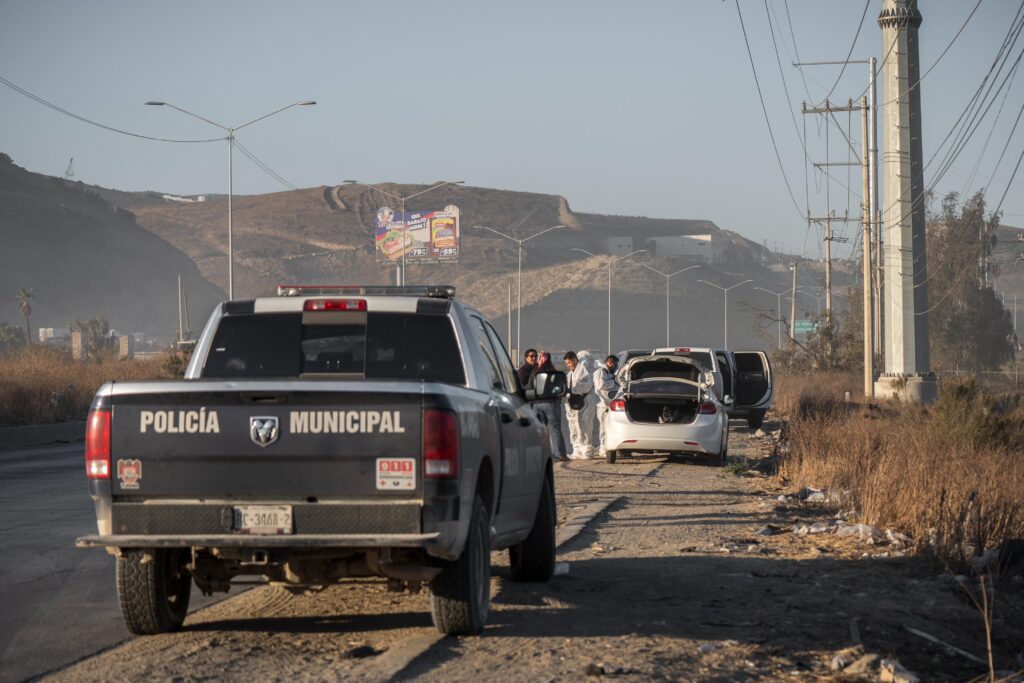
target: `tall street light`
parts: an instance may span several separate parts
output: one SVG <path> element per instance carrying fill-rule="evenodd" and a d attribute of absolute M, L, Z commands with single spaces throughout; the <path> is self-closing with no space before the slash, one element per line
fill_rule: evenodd
<path fill-rule="evenodd" d="M 521 297 L 522 253 L 523 243 L 553 230 L 567 227 L 563 225 L 555 225 L 525 238 L 520 239 L 487 226 L 474 226 L 475 229 L 483 229 L 510 240 L 516 243 L 518 247 L 517 295 L 516 330 L 516 342 L 515 353 L 520 355 L 522 351 L 520 343 L 521 339 Z"/>
<path fill-rule="evenodd" d="M 733 285 L 727 288 L 724 288 L 718 285 L 702 279 L 697 281 L 722 290 L 724 294 L 724 314 L 723 319 L 724 335 L 723 348 L 728 349 L 728 320 L 727 316 L 728 308 L 728 292 L 732 289 L 754 281 L 752 279 L 748 279 Z"/>
<path fill-rule="evenodd" d="M 406 258 L 407 222 L 405 210 L 405 203 L 407 199 L 411 199 L 439 188 L 451 185 L 459 185 L 465 182 L 461 180 L 457 181 L 443 181 L 419 192 L 409 195 L 397 195 L 386 191 L 376 186 L 364 183 L 354 180 L 345 180 L 344 183 L 364 187 L 378 192 L 384 195 L 397 200 L 401 201 L 402 225 L 402 251 L 400 275 L 396 277 L 397 284 L 405 286 Z"/>
<path fill-rule="evenodd" d="M 672 273 L 665 273 L 646 264 L 641 265 L 646 268 L 665 277 L 666 285 L 666 347 L 670 346 L 670 279 L 674 276 L 689 270 L 701 267 L 700 265 L 692 265 Z"/>
<path fill-rule="evenodd" d="M 608 347 L 606 353 L 612 354 L 611 337 L 612 327 L 611 306 L 612 265 L 640 253 L 646 253 L 647 249 L 640 249 L 618 258 L 612 258 L 607 262 L 608 272 L 608 330 L 607 343 Z M 573 251 L 581 252 L 594 257 L 599 256 L 583 248 L 573 248 Z"/>
<path fill-rule="evenodd" d="M 792 290 L 788 289 L 781 292 L 776 292 L 760 287 L 754 287 L 755 290 L 759 290 L 777 296 L 778 314 L 777 318 L 778 336 L 777 348 L 781 350 L 782 323 L 781 308 L 781 302 L 783 294 L 788 294 L 792 292 Z"/>
<path fill-rule="evenodd" d="M 159 101 L 148 101 L 144 104 L 151 106 L 166 106 L 212 125 L 226 132 L 229 145 L 228 184 L 228 293 L 229 299 L 233 299 L 233 225 L 232 216 L 233 194 L 233 156 L 234 136 L 235 132 L 252 124 L 295 106 L 305 106 L 316 105 L 315 101 L 308 100 L 295 102 L 258 117 L 240 125 L 232 127 L 227 127 L 171 103 Z"/>

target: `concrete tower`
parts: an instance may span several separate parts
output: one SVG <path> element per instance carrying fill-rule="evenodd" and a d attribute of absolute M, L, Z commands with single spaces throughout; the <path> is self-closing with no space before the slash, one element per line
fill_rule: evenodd
<path fill-rule="evenodd" d="M 883 156 L 884 190 L 881 205 L 884 247 L 885 368 L 876 385 L 876 395 L 883 397 L 897 395 L 907 400 L 929 402 L 937 396 L 937 382 L 930 371 L 929 352 L 927 274 L 925 243 L 925 218 L 918 30 L 923 20 L 915 0 L 884 0 L 878 23 L 882 30 L 882 50 L 889 50 L 883 73 L 883 129 L 886 137 Z"/>

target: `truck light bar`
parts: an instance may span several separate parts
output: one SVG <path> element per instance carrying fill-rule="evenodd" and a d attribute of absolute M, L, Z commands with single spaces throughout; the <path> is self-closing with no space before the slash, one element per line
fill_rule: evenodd
<path fill-rule="evenodd" d="M 448 285 L 393 286 L 375 285 L 365 286 L 359 285 L 277 285 L 277 296 L 409 296 L 448 299 L 453 299 L 455 295 L 455 287 Z"/>

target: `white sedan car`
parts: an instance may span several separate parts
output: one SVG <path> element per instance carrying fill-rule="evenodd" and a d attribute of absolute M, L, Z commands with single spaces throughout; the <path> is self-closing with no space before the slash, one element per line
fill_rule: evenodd
<path fill-rule="evenodd" d="M 728 417 L 725 408 L 710 387 L 709 371 L 694 360 L 682 357 L 647 355 L 630 359 L 617 373 L 621 389 L 611 402 L 605 420 L 604 445 L 609 463 L 614 463 L 620 454 L 641 453 L 697 454 L 705 457 L 711 466 L 720 466 L 724 463 L 728 446 Z"/>

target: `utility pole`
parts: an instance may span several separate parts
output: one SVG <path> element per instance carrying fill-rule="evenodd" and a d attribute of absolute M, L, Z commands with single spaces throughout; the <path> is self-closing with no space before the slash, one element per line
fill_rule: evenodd
<path fill-rule="evenodd" d="M 808 221 L 818 223 L 824 226 L 825 258 L 825 308 L 826 324 L 832 324 L 832 278 L 831 241 L 845 242 L 849 240 L 844 237 L 834 237 L 832 231 L 832 222 L 837 221 L 847 222 L 858 219 L 850 219 L 849 215 L 841 218 L 835 216 L 830 207 L 824 217 L 813 217 L 808 214 Z M 808 108 L 806 101 L 802 106 L 802 114 L 823 114 L 827 117 L 834 117 L 835 112 L 850 112 L 860 110 L 860 106 L 849 100 L 846 106 L 834 106 L 826 99 L 822 106 Z M 820 169 L 833 166 L 842 166 L 863 165 L 864 160 L 860 159 L 855 162 L 832 162 L 826 159 L 824 163 L 814 163 L 814 167 Z M 846 140 L 855 157 L 858 153 L 853 147 L 848 136 Z M 816 62 L 811 64 L 827 64 L 832 62 Z"/>
<path fill-rule="evenodd" d="M 862 114 L 863 185 L 862 217 L 863 233 L 862 254 L 863 276 L 863 297 L 864 331 L 863 335 L 864 367 L 864 392 L 867 397 L 874 398 L 873 325 L 871 242 L 872 213 L 871 206 L 869 133 L 868 128 L 869 113 L 866 96 L 861 98 Z"/>
<path fill-rule="evenodd" d="M 796 313 L 797 275 L 797 270 L 798 262 L 796 257 L 793 257 L 791 266 L 792 274 L 791 308 L 790 333 L 790 339 L 795 341 Z"/>
<path fill-rule="evenodd" d="M 868 101 L 869 116 L 868 121 L 868 136 L 870 147 L 868 154 L 868 169 L 870 192 L 869 197 L 869 229 L 874 228 L 874 250 L 872 257 L 874 262 L 873 283 L 873 355 L 882 356 L 882 316 L 881 293 L 882 271 L 881 263 L 882 247 L 882 237 L 879 206 L 878 205 L 878 178 L 877 167 L 878 161 L 877 146 L 876 67 L 877 59 L 871 56 L 868 61 L 869 70 Z"/>
<path fill-rule="evenodd" d="M 884 46 L 892 46 L 892 51 L 884 66 L 883 91 L 885 103 L 884 126 L 886 133 L 884 206 L 891 207 L 884 217 L 888 247 L 884 266 L 885 294 L 885 372 L 879 379 L 876 391 L 881 396 L 898 396 L 907 401 L 926 403 L 937 399 L 938 387 L 935 375 L 930 371 L 926 248 L 921 107 L 920 67 L 918 33 L 923 18 L 915 0 L 883 0 L 883 7 L 878 19 Z"/>

